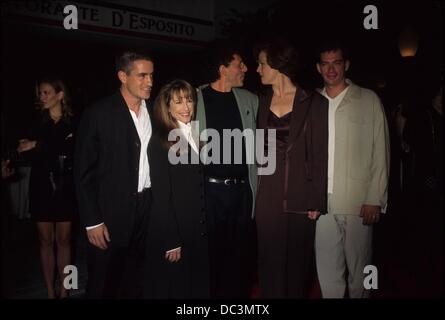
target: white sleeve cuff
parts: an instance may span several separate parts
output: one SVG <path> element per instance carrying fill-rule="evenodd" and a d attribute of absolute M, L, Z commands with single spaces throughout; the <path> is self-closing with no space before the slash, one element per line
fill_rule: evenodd
<path fill-rule="evenodd" d="M 176 250 L 181 248 L 182 247 L 177 247 L 177 248 L 166 251 L 166 253 L 169 253 Z"/>
<path fill-rule="evenodd" d="M 86 227 L 87 232 L 88 231 L 95 228 L 100 226 L 104 224 L 104 222 L 101 223 L 93 226 L 90 226 Z"/>

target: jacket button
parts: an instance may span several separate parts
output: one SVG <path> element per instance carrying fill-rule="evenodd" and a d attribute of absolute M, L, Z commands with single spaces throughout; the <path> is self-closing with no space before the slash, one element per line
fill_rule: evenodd
<path fill-rule="evenodd" d="M 205 222 L 204 218 L 203 220 L 202 218 L 199 222 L 200 224 L 204 224 Z"/>
<path fill-rule="evenodd" d="M 136 147 L 139 147 L 139 142 L 135 142 Z"/>
<path fill-rule="evenodd" d="M 203 232 L 202 231 L 201 236 L 206 236 L 206 234 L 207 233 Z"/>

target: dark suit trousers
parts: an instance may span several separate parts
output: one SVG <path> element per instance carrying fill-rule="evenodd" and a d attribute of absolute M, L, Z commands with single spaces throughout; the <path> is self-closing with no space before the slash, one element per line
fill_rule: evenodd
<path fill-rule="evenodd" d="M 250 291 L 255 270 L 253 260 L 255 247 L 253 243 L 253 223 L 250 217 L 252 202 L 251 190 L 248 183 L 235 185 L 217 184 L 206 182 L 206 207 L 209 244 L 211 298 L 249 298 Z"/>
<path fill-rule="evenodd" d="M 100 249 L 88 243 L 88 281 L 86 291 L 86 297 L 91 299 L 100 298 L 110 299 L 119 298 L 138 298 L 142 296 L 142 292 L 145 246 L 145 241 L 148 230 L 148 220 L 150 212 L 151 202 L 151 192 L 150 189 L 138 194 L 135 222 L 130 241 L 128 246 L 120 246 L 113 243 L 113 234 L 110 235 L 111 239 L 106 250 Z"/>

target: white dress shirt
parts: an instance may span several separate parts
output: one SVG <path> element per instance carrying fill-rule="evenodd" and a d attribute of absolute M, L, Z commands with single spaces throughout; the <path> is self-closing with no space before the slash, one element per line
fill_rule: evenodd
<path fill-rule="evenodd" d="M 131 115 L 133 119 L 141 144 L 139 162 L 138 192 L 141 192 L 143 189 L 151 187 L 149 162 L 148 164 L 147 148 L 149 141 L 152 135 L 152 128 L 150 119 L 146 104 L 143 99 L 139 111 L 139 116 L 137 116 L 135 112 L 129 109 Z"/>
<path fill-rule="evenodd" d="M 140 192 L 146 188 L 150 188 L 151 184 L 150 175 L 150 170 L 148 161 L 147 150 L 149 141 L 152 135 L 152 128 L 149 114 L 146 105 L 145 100 L 142 100 L 139 111 L 139 116 L 137 116 L 135 112 L 129 109 L 128 109 L 130 113 L 136 128 L 141 144 L 139 159 L 139 167 L 138 188 L 138 192 Z M 86 227 L 86 230 L 90 230 L 104 224 L 103 222 L 93 226 Z"/>
<path fill-rule="evenodd" d="M 328 121 L 328 133 L 329 131 L 328 140 L 328 193 L 333 193 L 333 185 L 334 181 L 333 181 L 335 153 L 335 114 L 338 107 L 345 95 L 349 88 L 348 86 L 339 94 L 333 98 L 329 97 L 327 93 L 325 87 L 320 93 L 327 98 L 329 102 Z"/>
<path fill-rule="evenodd" d="M 186 124 L 178 120 L 179 128 L 181 131 L 181 133 L 190 145 L 193 150 L 199 155 L 199 151 L 197 141 L 197 135 L 195 131 L 192 127 L 190 122 Z"/>

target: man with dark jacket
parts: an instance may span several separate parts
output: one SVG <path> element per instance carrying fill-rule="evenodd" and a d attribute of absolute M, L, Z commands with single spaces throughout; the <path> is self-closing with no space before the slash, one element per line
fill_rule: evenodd
<path fill-rule="evenodd" d="M 84 112 L 78 129 L 74 173 L 80 215 L 82 224 L 86 229 L 89 242 L 88 247 L 88 279 L 86 297 L 94 298 L 138 297 L 142 293 L 141 280 L 137 278 L 142 274 L 142 265 L 147 227 L 151 203 L 151 186 L 149 161 L 148 146 L 152 133 L 152 125 L 145 99 L 149 99 L 153 83 L 153 61 L 149 56 L 126 51 L 117 61 L 117 74 L 121 84 L 120 90 L 111 96 L 103 99 Z M 125 279 L 129 274 L 133 279 Z"/>

